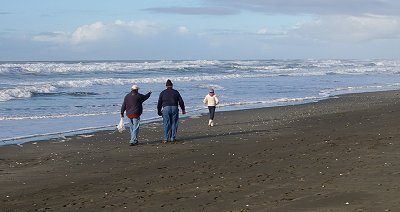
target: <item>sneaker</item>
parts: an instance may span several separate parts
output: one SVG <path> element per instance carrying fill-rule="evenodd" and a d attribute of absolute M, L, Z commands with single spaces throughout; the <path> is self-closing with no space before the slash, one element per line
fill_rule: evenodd
<path fill-rule="evenodd" d="M 165 144 L 167 143 L 167 140 L 163 140 L 162 143 Z"/>
<path fill-rule="evenodd" d="M 138 145 L 138 143 L 130 143 L 130 146 L 134 146 Z"/>

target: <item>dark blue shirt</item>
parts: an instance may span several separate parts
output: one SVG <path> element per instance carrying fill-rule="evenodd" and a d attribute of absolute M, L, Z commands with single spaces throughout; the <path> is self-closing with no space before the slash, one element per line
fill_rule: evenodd
<path fill-rule="evenodd" d="M 180 94 L 177 90 L 170 88 L 168 88 L 163 91 L 160 94 L 157 106 L 158 114 L 160 114 L 162 109 L 162 107 L 169 106 L 178 106 L 178 103 L 182 110 L 183 111 L 185 111 L 185 107 L 184 102 Z"/>

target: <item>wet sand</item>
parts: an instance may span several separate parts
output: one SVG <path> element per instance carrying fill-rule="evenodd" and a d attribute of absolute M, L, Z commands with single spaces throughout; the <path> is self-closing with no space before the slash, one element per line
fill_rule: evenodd
<path fill-rule="evenodd" d="M 217 211 L 400 211 L 400 114 L 399 91 L 345 95 L 320 102 L 301 105 L 226 112 L 216 112 L 215 127 L 207 127 L 207 116 L 181 119 L 177 143 L 162 144 L 162 127 L 160 123 L 143 125 L 140 134 L 140 146 L 128 146 L 129 132 L 104 131 L 93 134 L 26 144 L 21 147 L 15 145 L 0 147 L 0 211 Z"/>

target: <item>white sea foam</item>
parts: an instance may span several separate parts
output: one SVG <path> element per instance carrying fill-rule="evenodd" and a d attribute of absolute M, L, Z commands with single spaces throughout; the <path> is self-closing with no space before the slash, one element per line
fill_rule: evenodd
<path fill-rule="evenodd" d="M 0 117 L 0 121 L 15 120 L 26 120 L 45 119 L 65 118 L 74 117 L 87 117 L 92 116 L 111 115 L 115 114 L 113 115 L 119 114 L 119 112 L 98 112 L 94 113 L 90 113 L 74 114 L 60 114 L 42 115 L 22 116 L 6 116 Z"/>
<path fill-rule="evenodd" d="M 208 80 L 214 80 L 233 79 L 243 77 L 252 77 L 251 75 L 245 76 L 238 74 L 230 74 L 228 75 L 217 75 L 213 76 L 205 75 L 185 76 L 177 77 L 150 77 L 130 79 L 112 78 L 98 79 L 76 80 L 72 80 L 60 81 L 53 83 L 54 86 L 59 87 L 75 88 L 76 87 L 88 87 L 96 85 L 123 85 L 135 83 L 145 84 L 154 83 L 165 83 L 166 79 L 170 79 L 175 82 L 203 81 Z"/>
<path fill-rule="evenodd" d="M 395 74 L 399 72 L 399 65 L 400 61 L 392 60 L 362 61 L 330 60 L 321 60 L 291 61 L 282 60 L 264 61 L 227 61 L 205 60 L 198 60 L 194 61 L 149 61 L 115 62 L 50 62 L 0 63 L 0 74 L 12 74 L 16 73 L 37 74 L 90 73 L 104 72 L 109 73 L 117 72 L 130 73 L 133 71 L 148 74 L 152 71 L 161 72 L 165 70 L 178 73 L 179 71 L 183 72 L 192 71 L 196 72 L 199 68 L 212 67 L 226 73 L 252 74 L 263 73 L 268 73 L 273 75 L 304 76 L 335 74 L 357 74 L 380 73 Z"/>
<path fill-rule="evenodd" d="M 324 89 L 319 92 L 320 95 L 324 97 L 331 97 L 331 96 L 343 94 L 350 93 L 362 92 L 371 91 L 383 90 L 388 89 L 392 87 L 397 87 L 400 85 L 393 84 L 389 84 L 385 86 L 381 85 L 361 86 L 355 86 L 341 87 L 329 89 Z"/>
<path fill-rule="evenodd" d="M 136 61 L 132 62 L 43 62 L 21 63 L 6 63 L 0 64 L 0 73 L 9 73 L 18 72 L 35 74 L 42 73 L 62 73 L 85 72 L 128 72 L 138 70 L 145 70 L 176 69 L 178 70 L 190 68 L 198 68 L 203 66 L 216 65 L 220 64 L 221 62 L 213 60 L 198 60 L 194 61 L 148 61 L 140 62 Z"/>
<path fill-rule="evenodd" d="M 13 88 L 5 89 L 1 89 L 0 92 L 0 101 L 7 101 L 12 99 L 21 98 L 29 98 L 35 93 L 49 93 L 58 89 L 54 86 L 50 84 L 45 84 L 43 85 L 38 85 L 20 86 Z"/>
<path fill-rule="evenodd" d="M 31 141 L 28 139 L 41 138 L 46 138 L 44 137 L 50 138 L 54 138 L 62 136 L 63 137 L 66 135 L 70 134 L 79 133 L 92 132 L 98 130 L 104 129 L 108 129 L 112 127 L 115 127 L 115 125 L 108 125 L 106 126 L 92 127 L 80 128 L 78 129 L 65 131 L 48 133 L 36 134 L 29 135 L 23 136 L 19 136 L 1 139 L 0 140 L 4 144 L 12 144 L 12 142 L 19 143 L 18 141 L 22 140 L 26 140 L 25 142 Z"/>
<path fill-rule="evenodd" d="M 308 101 L 315 101 L 320 99 L 322 98 L 316 97 L 304 97 L 300 98 L 279 98 L 270 100 L 266 100 L 248 101 L 232 102 L 228 102 L 220 104 L 219 105 L 220 107 L 224 107 L 240 105 L 253 105 L 262 104 L 267 106 L 268 105 L 272 105 L 282 103 L 296 103 Z"/>
<path fill-rule="evenodd" d="M 197 87 L 201 88 L 205 88 L 207 89 L 212 88 L 216 90 L 220 90 L 219 91 L 226 89 L 224 87 L 216 84 L 198 84 Z"/>
<path fill-rule="evenodd" d="M 215 61 L 199 60 L 197 61 L 171 61 L 127 62 L 70 62 L 72 63 L 52 62 L 16 63 L 0 63 L 0 73 L 5 72 L 12 72 L 17 70 L 29 73 L 41 73 L 46 72 L 57 73 L 80 72 L 107 71 L 128 71 L 137 70 L 160 69 L 173 71 L 188 68 L 195 68 L 207 66 L 218 66 L 228 64 L 234 64 L 235 69 L 227 70 L 219 69 L 228 74 L 218 73 L 214 75 L 198 73 L 190 76 L 170 77 L 175 81 L 193 81 L 218 80 L 240 78 L 252 78 L 282 76 L 316 76 L 330 74 L 369 74 L 378 73 L 397 74 L 400 72 L 399 68 L 399 61 L 384 60 L 378 61 L 364 61 L 358 62 L 342 60 L 319 60 L 297 61 Z M 168 77 L 155 77 L 129 79 L 119 78 L 97 78 L 74 80 L 64 80 L 52 82 L 38 82 L 33 84 L 21 85 L 17 85 L 13 88 L 9 86 L 0 90 L 0 101 L 5 101 L 17 98 L 27 98 L 31 97 L 33 93 L 47 93 L 55 91 L 58 88 L 75 88 L 88 87 L 96 85 L 122 85 L 134 83 L 163 83 Z M 311 65 L 315 69 L 308 69 Z M 178 71 L 174 75 L 180 75 Z"/>
<path fill-rule="evenodd" d="M 73 80 L 65 80 L 53 82 L 34 83 L 30 85 L 17 85 L 17 87 L 6 89 L 0 89 L 0 101 L 6 101 L 19 98 L 28 98 L 32 97 L 34 93 L 50 93 L 56 91 L 61 88 L 84 88 L 94 86 L 101 86 L 124 85 L 136 83 L 142 84 L 157 83 L 164 83 L 168 79 L 178 82 L 200 81 L 209 80 L 216 80 L 231 79 L 243 77 L 253 77 L 249 75 L 247 76 L 242 76 L 238 74 L 231 74 L 227 75 L 219 75 L 211 77 L 207 75 L 192 76 L 182 77 L 163 77 L 127 79 L 113 78 L 99 79 Z"/>

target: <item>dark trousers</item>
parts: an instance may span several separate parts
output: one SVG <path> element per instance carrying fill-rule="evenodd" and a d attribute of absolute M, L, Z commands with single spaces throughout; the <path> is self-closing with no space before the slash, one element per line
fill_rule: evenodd
<path fill-rule="evenodd" d="M 213 120 L 214 118 L 216 106 L 208 106 L 210 119 Z"/>

